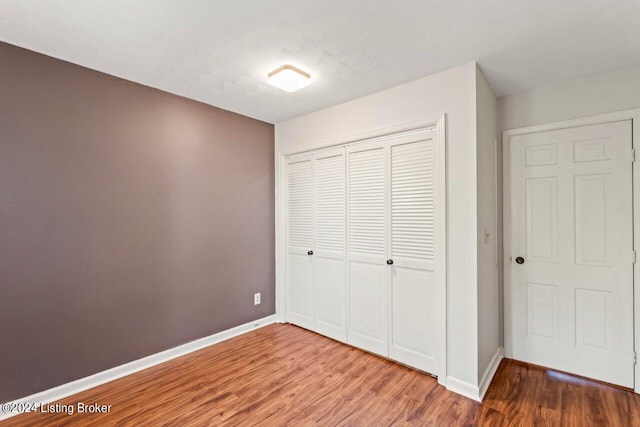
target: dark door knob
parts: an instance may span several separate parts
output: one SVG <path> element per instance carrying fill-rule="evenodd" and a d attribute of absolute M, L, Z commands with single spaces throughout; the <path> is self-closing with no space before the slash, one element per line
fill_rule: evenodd
<path fill-rule="evenodd" d="M 313 255 L 313 251 L 311 250 L 310 250 L 306 253 L 309 255 Z"/>
<path fill-rule="evenodd" d="M 522 257 L 517 257 L 515 261 L 516 261 L 517 264 L 523 264 L 525 261 L 526 260 Z"/>
<path fill-rule="evenodd" d="M 391 259 L 389 259 L 385 262 L 389 265 L 391 265 L 395 262 Z"/>

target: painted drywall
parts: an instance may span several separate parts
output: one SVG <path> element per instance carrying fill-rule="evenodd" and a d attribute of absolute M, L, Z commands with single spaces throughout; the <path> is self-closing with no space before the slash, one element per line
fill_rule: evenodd
<path fill-rule="evenodd" d="M 448 71 L 430 76 L 340 105 L 277 124 L 275 128 L 276 156 L 318 148 L 349 140 L 349 136 L 409 122 L 438 117 L 447 113 L 448 237 L 448 317 L 447 375 L 468 384 L 478 385 L 477 358 L 477 270 L 476 167 L 475 90 L 476 83 L 475 64 L 468 64 Z"/>
<path fill-rule="evenodd" d="M 0 43 L 0 284 L 0 403 L 28 395 L 266 316 L 274 312 L 274 126 L 5 44 Z M 262 305 L 253 306 L 253 292 L 262 292 Z"/>
<path fill-rule="evenodd" d="M 498 131 L 506 130 L 605 113 L 636 108 L 640 106 L 640 64 L 633 66 L 601 73 L 587 77 L 539 87 L 526 91 L 505 96 L 498 99 Z"/>
<path fill-rule="evenodd" d="M 498 186 L 499 190 L 498 199 L 499 206 L 502 206 L 502 131 L 507 130 L 612 112 L 640 108 L 640 64 L 637 65 L 609 71 L 582 78 L 539 87 L 526 91 L 505 96 L 498 99 L 498 110 L 497 123 L 499 146 L 498 165 L 499 175 Z M 504 256 L 501 245 L 499 245 L 500 304 L 503 308 L 503 272 Z M 500 309 L 500 343 L 504 343 L 504 326 L 503 311 Z M 502 243 L 502 208 L 498 211 L 499 233 L 498 239 Z"/>
<path fill-rule="evenodd" d="M 496 120 L 497 100 L 488 82 L 479 67 L 476 67 L 476 120 L 477 142 L 477 201 L 478 243 L 477 247 L 478 259 L 478 380 L 480 381 L 489 366 L 499 347 L 499 311 L 498 286 L 499 288 L 497 249 L 497 178 L 496 163 L 497 159 Z"/>

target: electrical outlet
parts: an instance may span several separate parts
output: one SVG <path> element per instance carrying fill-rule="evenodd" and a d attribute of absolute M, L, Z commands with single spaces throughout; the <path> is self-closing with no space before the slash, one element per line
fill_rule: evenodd
<path fill-rule="evenodd" d="M 259 305 L 261 302 L 261 293 L 255 293 L 254 296 L 254 305 Z"/>

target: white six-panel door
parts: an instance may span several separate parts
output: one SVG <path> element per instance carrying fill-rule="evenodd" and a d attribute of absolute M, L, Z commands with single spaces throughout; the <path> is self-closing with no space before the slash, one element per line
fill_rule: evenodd
<path fill-rule="evenodd" d="M 510 334 L 506 339 L 513 358 L 633 388 L 634 382 L 633 310 L 632 136 L 631 120 L 610 123 L 512 136 L 510 144 L 511 255 L 509 296 Z"/>

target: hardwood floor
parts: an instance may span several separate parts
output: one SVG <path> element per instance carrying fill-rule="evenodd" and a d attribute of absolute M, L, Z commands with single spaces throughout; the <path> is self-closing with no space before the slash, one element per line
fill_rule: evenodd
<path fill-rule="evenodd" d="M 290 325 L 271 325 L 266 327 L 65 399 L 59 403 L 74 406 L 78 403 L 111 405 L 110 413 L 103 414 L 29 413 L 0 422 L 0 426 L 98 425 L 141 426 L 153 425 L 202 426 L 214 425 L 309 426 L 375 426 L 402 425 L 465 426 L 469 425 L 504 426 L 553 425 L 562 426 L 640 426 L 640 397 L 628 391 L 509 360 L 503 360 L 482 404 L 447 391 L 432 377 Z"/>

